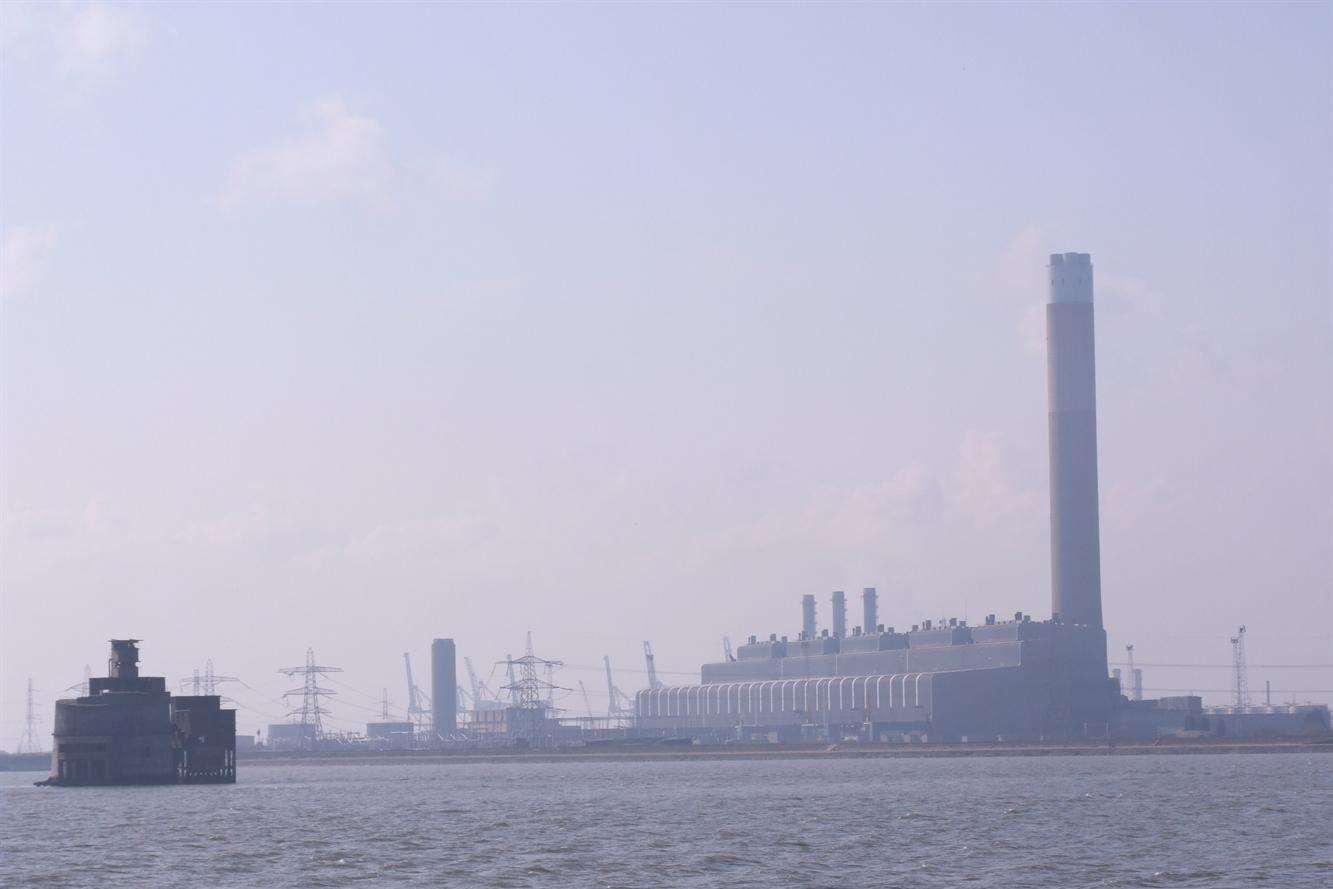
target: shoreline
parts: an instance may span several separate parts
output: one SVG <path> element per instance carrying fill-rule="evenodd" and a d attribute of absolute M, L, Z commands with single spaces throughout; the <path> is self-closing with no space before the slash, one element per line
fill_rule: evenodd
<path fill-rule="evenodd" d="M 680 746 L 672 745 L 630 745 L 607 747 L 577 747 L 536 750 L 506 749 L 441 751 L 326 751 L 316 752 L 274 751 L 252 752 L 237 755 L 240 768 L 292 765 L 391 765 L 404 764 L 457 765 L 512 762 L 534 764 L 572 763 L 707 762 L 779 760 L 846 760 L 879 759 L 1132 756 L 1248 754 L 1333 754 L 1333 738 L 1288 740 L 1120 742 L 1049 742 L 974 744 L 828 744 Z M 49 754 L 43 754 L 40 766 L 30 761 L 36 756 L 0 754 L 0 772 L 44 773 L 49 770 Z"/>
<path fill-rule="evenodd" d="M 238 755 L 239 766 L 370 764 L 456 764 L 509 762 L 540 763 L 590 762 L 595 763 L 701 761 L 744 761 L 790 759 L 886 759 L 1059 756 L 1111 756 L 1333 753 L 1333 740 L 1235 741 L 1106 744 L 1102 743 L 903 745 L 858 744 L 709 746 L 694 747 L 636 746 L 622 749 L 590 748 L 568 748 L 541 750 L 380 751 L 268 752 Z"/>

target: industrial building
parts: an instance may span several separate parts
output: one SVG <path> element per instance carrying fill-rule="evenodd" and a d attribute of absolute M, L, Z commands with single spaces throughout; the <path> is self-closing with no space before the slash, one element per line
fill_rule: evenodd
<path fill-rule="evenodd" d="M 725 734 L 779 740 L 807 737 L 946 741 L 1105 737 L 1111 732 L 1119 688 L 1109 676 L 1101 608 L 1092 265 L 1089 254 L 1067 253 L 1049 257 L 1049 299 L 1046 309 L 1051 541 L 1051 618 L 1037 621 L 1021 613 L 1002 621 L 991 615 L 974 627 L 961 620 L 923 621 L 903 630 L 880 624 L 878 592 L 868 587 L 862 594 L 863 623 L 847 632 L 845 593 L 833 592 L 831 629 L 818 633 L 815 596 L 802 599 L 801 634 L 793 641 L 775 634 L 740 645 L 733 660 L 703 665 L 698 685 L 646 689 L 636 696 L 638 725 L 644 729 L 704 736 Z"/>
<path fill-rule="evenodd" d="M 88 695 L 56 702 L 51 774 L 45 784 L 66 786 L 235 782 L 235 711 L 222 709 L 219 695 L 170 696 L 164 678 L 139 676 L 137 639 L 112 640 L 107 678 L 90 678 Z"/>

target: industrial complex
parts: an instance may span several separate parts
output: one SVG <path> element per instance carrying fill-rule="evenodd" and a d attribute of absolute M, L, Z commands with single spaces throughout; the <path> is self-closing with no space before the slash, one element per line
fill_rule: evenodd
<path fill-rule="evenodd" d="M 336 693 L 320 683 L 339 669 L 319 664 L 310 650 L 303 665 L 278 671 L 301 683 L 283 696 L 297 701 L 284 721 L 269 725 L 264 748 L 312 751 L 338 745 L 400 750 L 629 742 L 840 741 L 948 743 L 1329 735 L 1329 707 L 1322 705 L 1249 705 L 1244 654 L 1244 626 L 1232 640 L 1235 694 L 1232 707 L 1206 709 L 1195 695 L 1145 700 L 1130 645 L 1128 673 L 1109 669 L 1102 605 L 1099 521 L 1093 265 L 1085 252 L 1051 255 L 1046 313 L 1050 518 L 1051 614 L 1047 617 L 990 614 L 975 625 L 954 617 L 911 623 L 882 618 L 876 588 L 862 589 L 860 623 L 849 627 L 846 591 L 832 592 L 830 627 L 819 628 L 815 595 L 802 597 L 800 633 L 752 635 L 733 651 L 727 640 L 724 660 L 702 665 L 697 683 L 667 686 L 658 679 L 650 644 L 644 643 L 647 686 L 631 696 L 620 690 L 605 657 L 607 710 L 596 715 L 580 682 L 588 716 L 572 717 L 556 707 L 558 661 L 536 656 L 529 633 L 525 655 L 499 660 L 508 684 L 491 690 L 465 657 L 467 684 L 460 683 L 455 639 L 438 637 L 430 644 L 429 691 L 415 685 L 410 656 L 403 654 L 407 680 L 406 719 L 391 718 L 386 690 L 380 719 L 353 737 L 325 731 L 323 696 Z M 235 711 L 221 709 L 210 661 L 202 690 L 197 672 L 194 695 L 172 697 L 161 678 L 139 677 L 136 640 L 113 640 L 109 677 L 90 681 L 85 696 L 57 703 L 51 784 L 222 782 L 235 781 Z"/>

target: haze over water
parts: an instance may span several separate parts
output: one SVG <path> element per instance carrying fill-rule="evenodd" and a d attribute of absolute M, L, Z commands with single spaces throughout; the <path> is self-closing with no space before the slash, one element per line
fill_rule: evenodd
<path fill-rule="evenodd" d="M 246 765 L 236 786 L 53 790 L 31 787 L 32 775 L 0 774 L 0 833 L 5 839 L 0 882 L 10 889 L 128 885 L 159 887 L 306 887 L 372 885 L 487 887 L 922 886 L 1072 887 L 1091 886 L 1324 887 L 1333 877 L 1333 837 L 1327 828 L 1332 784 L 1328 755 L 1293 754 L 908 760 L 565 763 Z"/>
<path fill-rule="evenodd" d="M 55 699 L 103 660 L 108 637 L 144 638 L 144 673 L 178 681 L 213 659 L 247 733 L 285 717 L 283 668 L 315 656 L 346 670 L 329 726 L 361 732 L 387 688 L 398 716 L 406 704 L 403 651 L 422 664 L 431 637 L 452 637 L 485 675 L 533 629 L 537 653 L 569 662 L 558 683 L 586 682 L 598 711 L 607 704 L 600 657 L 610 655 L 626 691 L 643 686 L 643 640 L 652 640 L 664 677 L 691 677 L 731 639 L 798 631 L 800 594 L 850 591 L 877 585 L 885 624 L 1051 611 L 1043 267 L 1050 252 L 1089 251 L 1095 263 L 1103 595 L 1113 661 L 1135 642 L 1148 695 L 1201 692 L 1210 704 L 1227 701 L 1230 634 L 1246 623 L 1254 689 L 1271 679 L 1275 699 L 1333 700 L 1333 405 L 1329 281 L 1329 4 L 330 4 L 0 3 L 0 278 L 0 596 L 0 748 L 23 737 L 29 677 L 44 728 Z"/>

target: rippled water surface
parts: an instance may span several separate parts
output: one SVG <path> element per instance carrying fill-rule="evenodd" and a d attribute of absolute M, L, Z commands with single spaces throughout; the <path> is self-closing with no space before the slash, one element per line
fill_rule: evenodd
<path fill-rule="evenodd" d="M 249 765 L 236 786 L 105 789 L 33 788 L 31 774 L 0 775 L 3 886 L 282 887 L 381 885 L 485 887 L 876 886 L 1327 886 L 1333 883 L 1333 755 L 1291 755 L 598 763 L 377 763 L 350 765 Z"/>

